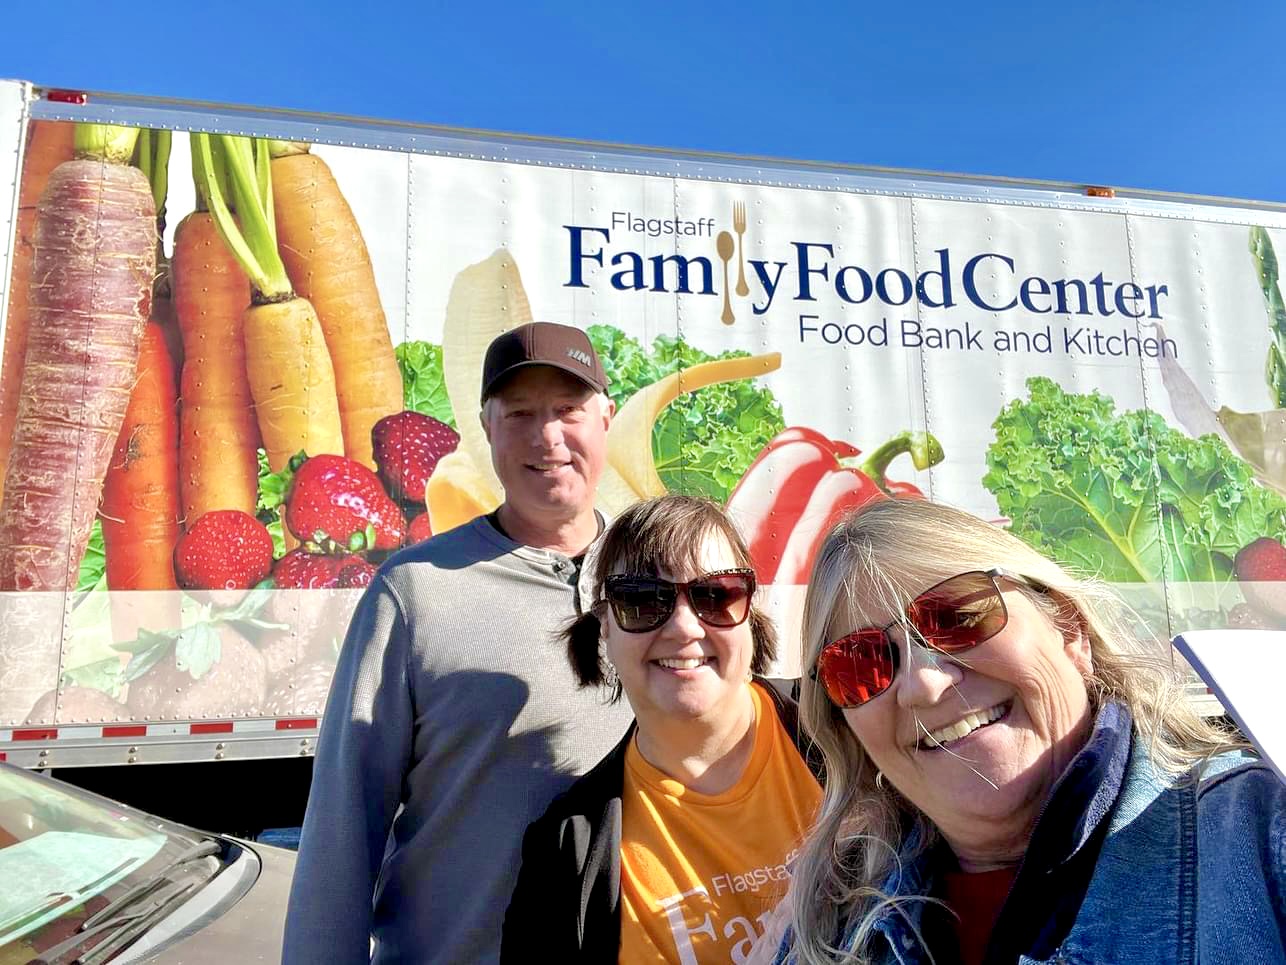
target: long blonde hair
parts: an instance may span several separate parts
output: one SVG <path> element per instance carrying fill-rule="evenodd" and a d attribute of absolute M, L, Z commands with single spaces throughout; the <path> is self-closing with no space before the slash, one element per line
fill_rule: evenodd
<path fill-rule="evenodd" d="M 827 779 L 819 818 L 795 865 L 790 897 L 794 930 L 793 963 L 815 965 L 866 960 L 874 922 L 891 908 L 904 911 L 907 903 L 928 901 L 926 896 L 891 897 L 879 888 L 900 860 L 915 858 L 939 839 L 933 823 L 884 781 L 876 781 L 878 772 L 821 685 L 809 677 L 822 647 L 843 631 L 884 620 L 923 589 L 956 573 L 999 567 L 1046 587 L 1046 592 L 1024 591 L 1055 623 L 1077 618 L 1089 638 L 1093 673 L 1085 682 L 1093 711 L 1109 700 L 1121 700 L 1131 709 L 1136 735 L 1149 746 L 1155 765 L 1171 773 L 1182 773 L 1203 758 L 1235 745 L 1227 733 L 1199 716 L 1186 698 L 1184 680 L 1165 645 L 1139 640 L 1119 601 L 1105 585 L 1073 575 L 1003 529 L 959 510 L 920 499 L 889 499 L 867 504 L 837 527 L 821 546 L 808 586 L 803 617 L 803 675 L 800 704 L 801 723 L 824 754 Z M 842 953 L 833 945 L 845 925 L 858 928 L 851 952 Z M 903 853 L 906 841 L 918 841 L 914 854 Z"/>

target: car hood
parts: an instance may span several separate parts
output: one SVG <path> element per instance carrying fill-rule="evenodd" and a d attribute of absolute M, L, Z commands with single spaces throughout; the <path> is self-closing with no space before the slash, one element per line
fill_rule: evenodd
<path fill-rule="evenodd" d="M 295 852 L 266 845 L 234 841 L 245 855 L 217 877 L 208 888 L 213 893 L 224 892 L 223 897 L 205 898 L 214 903 L 208 911 L 194 913 L 190 905 L 172 917 L 186 919 L 183 925 L 165 937 L 167 920 L 121 955 L 121 962 L 154 962 L 164 965 L 226 965 L 230 962 L 247 965 L 255 963 L 279 963 L 281 959 L 286 905 L 296 857 Z M 214 884 L 223 876 L 228 876 L 221 886 Z M 164 943 L 157 953 L 151 947 Z M 227 907 L 229 899 L 236 902 Z"/>

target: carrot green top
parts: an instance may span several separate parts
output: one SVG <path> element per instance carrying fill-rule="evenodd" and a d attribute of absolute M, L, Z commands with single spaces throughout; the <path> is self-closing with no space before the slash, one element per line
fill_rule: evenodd
<path fill-rule="evenodd" d="M 139 133 L 137 128 L 95 124 L 77 124 L 74 139 L 74 154 L 77 159 L 103 160 L 115 163 L 126 164 L 130 163 Z"/>
<path fill-rule="evenodd" d="M 192 133 L 191 137 L 194 177 L 221 236 L 250 279 L 258 303 L 285 301 L 295 294 L 277 249 L 270 175 L 270 158 L 267 141 L 240 136 Z"/>
<path fill-rule="evenodd" d="M 144 129 L 139 131 L 133 161 L 140 168 L 151 184 L 159 228 L 162 234 L 164 229 L 166 203 L 168 192 L 168 167 L 171 150 L 172 133 L 167 130 Z"/>
<path fill-rule="evenodd" d="M 273 139 L 268 141 L 268 148 L 272 159 L 310 153 L 311 144 L 299 141 L 290 141 Z"/>

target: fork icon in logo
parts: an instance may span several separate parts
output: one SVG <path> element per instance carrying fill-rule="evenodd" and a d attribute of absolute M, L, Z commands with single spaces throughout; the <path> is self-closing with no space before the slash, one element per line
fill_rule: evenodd
<path fill-rule="evenodd" d="M 744 266 L 745 262 L 744 255 L 744 236 L 746 229 L 746 211 L 744 202 L 738 201 L 733 203 L 733 224 L 734 230 L 738 237 L 738 279 L 735 291 L 738 296 L 744 297 L 750 293 L 746 280 Z"/>
<path fill-rule="evenodd" d="M 738 238 L 734 240 L 732 232 L 720 231 L 716 238 L 716 251 L 723 264 L 723 311 L 720 319 L 728 326 L 735 322 L 735 314 L 732 308 L 729 278 L 729 265 L 734 252 L 738 257 L 738 275 L 735 291 L 740 298 L 749 294 L 749 288 L 745 276 L 744 237 L 746 229 L 746 209 L 743 201 L 733 202 L 733 228 Z"/>

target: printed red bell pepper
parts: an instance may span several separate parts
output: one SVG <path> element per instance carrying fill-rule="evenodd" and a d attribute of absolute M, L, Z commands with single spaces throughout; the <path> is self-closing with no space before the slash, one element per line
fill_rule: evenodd
<path fill-rule="evenodd" d="M 729 498 L 726 509 L 747 536 L 747 542 L 760 583 L 805 584 L 814 559 L 826 534 L 846 513 L 870 500 L 888 498 L 923 498 L 923 493 L 911 483 L 887 480 L 885 474 L 892 459 L 907 452 L 918 470 L 941 463 L 944 453 L 937 439 L 927 432 L 904 431 L 881 445 L 860 465 L 851 464 L 861 452 L 849 443 L 830 439 L 812 429 L 791 426 L 768 443 L 744 475 Z"/>

